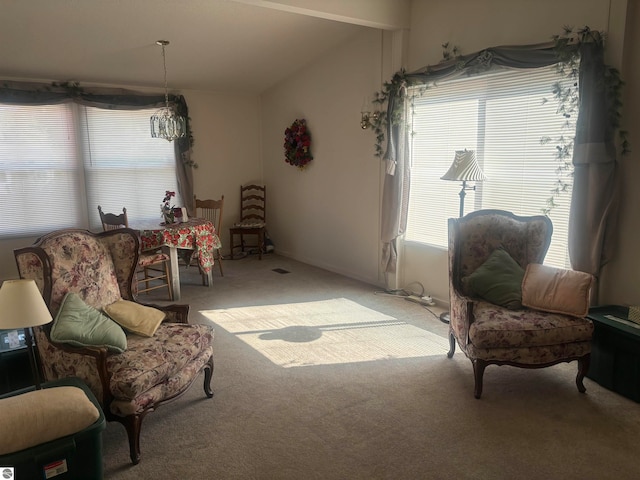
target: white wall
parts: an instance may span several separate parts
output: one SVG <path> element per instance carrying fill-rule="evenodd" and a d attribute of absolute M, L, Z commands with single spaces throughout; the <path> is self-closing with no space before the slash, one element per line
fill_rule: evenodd
<path fill-rule="evenodd" d="M 490 47 L 505 45 L 534 44 L 551 41 L 553 35 L 562 33 L 563 26 L 568 25 L 578 28 L 586 25 L 596 30 L 607 30 L 610 0 L 414 0 L 411 15 L 408 70 L 414 70 L 427 65 L 438 63 L 442 58 L 442 44 L 446 42 L 459 47 L 462 54 L 469 54 Z"/>
<path fill-rule="evenodd" d="M 268 205 L 267 220 L 269 233 L 275 244 L 275 250 L 280 254 L 375 284 L 379 282 L 378 276 L 379 254 L 381 161 L 374 156 L 374 137 L 370 130 L 363 131 L 359 124 L 363 100 L 380 89 L 382 32 L 374 29 L 364 29 L 362 34 L 262 95 L 262 119 L 264 176 L 267 187 Z M 312 137 L 311 151 L 315 159 L 302 171 L 284 161 L 284 131 L 296 118 L 305 118 Z"/>
<path fill-rule="evenodd" d="M 640 178 L 640 94 L 637 89 L 640 84 L 640 6 L 637 0 L 629 1 L 628 25 L 624 51 L 624 65 L 621 71 L 625 83 L 623 103 L 623 127 L 627 130 L 631 146 L 631 153 L 623 157 L 620 163 L 622 198 L 619 210 L 618 231 L 614 258 L 603 270 L 600 293 L 601 304 L 640 305 L 640 252 L 638 248 L 638 240 L 640 233 L 640 216 L 637 209 L 640 204 L 640 190 L 637 185 Z"/>
<path fill-rule="evenodd" d="M 218 199 L 224 194 L 224 203 L 222 225 L 220 235 L 223 245 L 223 253 L 228 253 L 228 228 L 240 218 L 240 186 L 248 182 L 262 182 L 260 143 L 260 133 L 259 98 L 255 95 L 224 94 L 207 92 L 188 91 L 183 93 L 189 106 L 194 138 L 192 159 L 198 163 L 198 168 L 194 170 L 194 193 L 201 199 Z"/>

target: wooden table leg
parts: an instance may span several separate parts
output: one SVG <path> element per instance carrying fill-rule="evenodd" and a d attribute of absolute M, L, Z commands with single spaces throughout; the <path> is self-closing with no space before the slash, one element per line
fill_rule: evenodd
<path fill-rule="evenodd" d="M 178 302 L 181 298 L 180 285 L 178 260 L 177 247 L 173 246 L 169 246 L 170 262 L 170 266 L 171 286 L 173 294 L 173 300 Z"/>

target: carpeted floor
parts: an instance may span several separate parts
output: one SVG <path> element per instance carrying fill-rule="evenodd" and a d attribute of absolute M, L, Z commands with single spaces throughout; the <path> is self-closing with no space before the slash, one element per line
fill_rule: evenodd
<path fill-rule="evenodd" d="M 196 269 L 182 270 L 182 302 L 191 304 L 191 320 L 216 325 L 214 398 L 206 399 L 200 380 L 181 398 L 148 415 L 143 422 L 141 443 L 142 459 L 138 466 L 130 465 L 125 429 L 118 423 L 109 423 L 104 434 L 105 477 L 109 479 L 449 479 L 640 479 L 638 439 L 640 435 L 640 405 L 586 380 L 587 394 L 579 394 L 575 386 L 576 362 L 538 370 L 490 366 L 485 373 L 483 399 L 474 399 L 472 365 L 461 352 L 447 360 L 446 326 L 437 319 L 442 309 L 425 307 L 377 292 L 378 288 L 272 254 L 259 261 L 254 257 L 224 262 L 225 277 L 215 271 L 213 288 L 202 287 Z"/>
<path fill-rule="evenodd" d="M 306 302 L 244 307 L 203 311 L 206 318 L 235 336 L 260 353 L 276 365 L 286 368 L 318 365 L 339 364 L 387 359 L 412 358 L 444 354 L 448 349 L 448 342 L 442 337 L 398 319 L 344 298 Z"/>

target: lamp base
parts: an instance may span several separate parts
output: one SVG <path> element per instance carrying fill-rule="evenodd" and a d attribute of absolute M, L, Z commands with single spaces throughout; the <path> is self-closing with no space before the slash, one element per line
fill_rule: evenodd
<path fill-rule="evenodd" d="M 31 328 L 27 326 L 24 330 L 26 343 L 29 351 L 29 355 L 32 373 L 35 386 L 37 390 L 41 389 L 41 385 L 39 372 L 34 342 L 31 333 Z"/>
<path fill-rule="evenodd" d="M 448 324 L 450 323 L 450 316 L 449 312 L 443 312 L 439 317 L 442 322 Z"/>

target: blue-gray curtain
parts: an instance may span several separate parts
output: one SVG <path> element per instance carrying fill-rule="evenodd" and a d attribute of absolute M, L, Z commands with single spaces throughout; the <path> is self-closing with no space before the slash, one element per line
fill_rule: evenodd
<path fill-rule="evenodd" d="M 617 230 L 617 207 L 620 189 L 616 157 L 615 136 L 611 120 L 611 99 L 605 86 L 606 67 L 604 61 L 604 51 L 601 45 L 589 43 L 581 47 L 580 79 L 579 90 L 580 105 L 573 151 L 574 180 L 569 229 L 569 252 L 573 269 L 592 273 L 597 279 L 602 266 L 608 262 L 612 256 L 614 237 Z M 593 302 L 597 302 L 597 289 L 594 288 Z"/>
<path fill-rule="evenodd" d="M 614 133 L 609 120 L 611 105 L 606 94 L 605 81 L 604 47 L 602 42 L 584 42 L 579 44 L 581 59 L 579 77 L 580 106 L 573 157 L 575 169 L 570 217 L 570 238 L 569 251 L 573 269 L 590 272 L 597 277 L 611 252 L 614 231 L 617 190 L 616 152 L 613 140 Z M 505 67 L 526 69 L 552 65 L 560 62 L 553 42 L 538 45 L 496 47 L 424 68 L 412 73 L 399 72 L 394 76 L 388 100 L 387 118 L 391 119 L 406 95 L 407 87 L 432 85 L 439 80 L 478 74 L 496 67 Z M 387 147 L 384 159 L 388 167 L 384 181 L 381 237 L 383 245 L 382 259 L 384 273 L 396 272 L 397 239 L 405 232 L 410 172 L 408 159 L 406 155 L 408 139 L 399 122 L 389 120 L 387 130 Z"/>
<path fill-rule="evenodd" d="M 89 88 L 70 85 L 54 85 L 26 82 L 0 81 L 0 103 L 27 105 L 42 105 L 69 102 L 100 108 L 118 110 L 132 110 L 146 108 L 161 107 L 165 105 L 165 96 L 156 94 L 150 95 L 117 88 Z M 193 177 L 191 165 L 191 144 L 189 136 L 174 141 L 175 149 L 177 180 L 180 193 L 189 209 L 192 205 L 193 193 Z M 188 120 L 188 109 L 184 96 L 169 95 L 170 107 L 174 108 L 176 112 Z"/>

